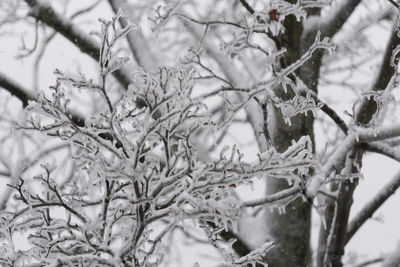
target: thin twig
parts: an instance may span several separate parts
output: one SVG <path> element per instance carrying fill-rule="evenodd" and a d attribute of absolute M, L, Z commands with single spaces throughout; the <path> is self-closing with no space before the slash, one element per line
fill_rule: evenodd
<path fill-rule="evenodd" d="M 280 191 L 272 195 L 267 196 L 263 198 L 255 200 L 247 201 L 242 204 L 243 207 L 253 207 L 266 204 L 270 204 L 275 202 L 280 201 L 289 197 L 293 197 L 302 192 L 302 190 L 299 186 L 295 186 L 281 191 Z"/>

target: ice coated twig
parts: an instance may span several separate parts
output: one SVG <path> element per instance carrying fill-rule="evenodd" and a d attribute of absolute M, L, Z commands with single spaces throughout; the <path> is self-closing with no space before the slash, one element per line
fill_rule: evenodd
<path fill-rule="evenodd" d="M 255 249 L 245 256 L 242 257 L 238 259 L 234 259 L 233 266 L 239 266 L 237 267 L 246 266 L 249 264 L 253 265 L 251 266 L 256 266 L 257 263 L 267 266 L 268 265 L 263 263 L 263 258 L 266 253 L 274 246 L 273 242 L 267 242 L 262 245 L 259 248 Z"/>
<path fill-rule="evenodd" d="M 283 80 L 283 77 L 286 77 L 293 73 L 312 57 L 313 53 L 318 49 L 322 49 L 327 50 L 329 54 L 332 54 L 334 49 L 335 49 L 335 44 L 329 42 L 329 38 L 325 37 L 322 41 L 320 38 L 321 38 L 321 32 L 317 31 L 315 39 L 313 43 L 309 48 L 306 53 L 303 54 L 300 59 L 299 59 L 295 62 L 286 68 L 284 69 L 277 75 L 279 79 Z"/>
<path fill-rule="evenodd" d="M 283 190 L 274 194 L 260 199 L 248 201 L 245 201 L 242 205 L 242 206 L 247 207 L 255 207 L 261 205 L 268 204 L 272 204 L 275 202 L 283 201 L 288 198 L 290 197 L 294 198 L 295 197 L 300 193 L 302 192 L 302 188 L 299 186 L 293 186 L 293 187 Z"/>

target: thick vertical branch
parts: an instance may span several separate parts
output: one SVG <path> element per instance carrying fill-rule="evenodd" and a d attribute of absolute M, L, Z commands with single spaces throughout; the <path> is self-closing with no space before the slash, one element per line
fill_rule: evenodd
<path fill-rule="evenodd" d="M 377 91 L 381 91 L 385 90 L 395 72 L 395 67 L 391 65 L 391 60 L 394 49 L 400 44 L 400 39 L 397 33 L 396 23 L 394 21 L 394 26 L 383 57 L 380 70 L 373 86 L 370 90 Z M 368 124 L 377 110 L 377 105 L 374 99 L 365 99 L 358 108 L 356 117 L 358 122 L 364 124 Z"/>
<path fill-rule="evenodd" d="M 288 240 L 285 243 L 280 245 L 277 250 L 276 256 L 272 266 L 306 266 L 309 254 L 310 208 L 309 203 L 301 203 L 299 199 L 298 203 L 293 203 L 294 207 L 289 207 L 296 211 L 284 215 L 268 214 L 267 221 L 271 234 L 276 235 L 277 240 Z M 321 23 L 317 23 L 307 26 L 306 31 L 303 31 L 302 24 L 296 21 L 294 17 L 287 17 L 284 23 L 285 27 L 288 31 L 280 38 L 278 47 L 286 47 L 288 50 L 287 56 L 280 61 L 283 66 L 289 64 L 298 58 L 301 53 L 307 50 L 314 39 L 317 31 L 320 30 L 323 36 L 331 37 L 339 31 L 361 1 L 359 0 L 353 0 L 349 1 L 343 1 L 333 13 L 330 19 L 320 17 Z M 314 120 L 311 114 L 307 116 L 299 115 L 292 119 L 292 126 L 286 125 L 279 111 L 275 109 L 274 116 L 274 125 L 269 129 L 272 142 L 278 150 L 283 150 L 290 145 L 291 140 L 296 139 L 303 135 L 308 135 L 314 140 L 313 123 Z M 298 70 L 297 74 L 310 89 L 317 92 L 321 61 L 323 53 L 319 51 L 314 54 L 312 58 Z M 267 192 L 270 194 L 287 187 L 286 183 L 272 180 L 267 183 Z M 314 9 L 313 14 L 319 14 Z M 286 262 L 281 258 L 288 258 Z M 294 256 L 292 251 L 296 251 Z"/>
<path fill-rule="evenodd" d="M 344 248 L 346 241 L 347 224 L 349 217 L 350 211 L 353 201 L 353 193 L 358 183 L 358 179 L 351 180 L 347 180 L 339 183 L 338 194 L 337 200 L 334 204 L 334 212 L 331 224 L 325 253 L 323 266 L 343 266 L 341 259 L 344 254 Z M 361 159 L 361 155 L 355 151 L 351 151 L 347 159 L 343 171 L 343 175 L 350 175 L 358 171 L 353 162 L 358 161 Z"/>
<path fill-rule="evenodd" d="M 339 197 L 336 204 L 338 208 L 335 214 L 329 213 L 327 220 L 333 221 L 332 226 L 341 230 L 335 231 L 329 228 L 329 237 L 326 239 L 331 241 L 328 247 L 322 239 L 319 240 L 323 242 L 319 244 L 318 255 L 318 263 L 320 263 L 324 253 L 323 248 L 327 247 L 329 251 L 325 251 L 325 255 L 329 255 L 325 259 L 325 264 L 332 264 L 332 266 L 342 266 L 341 257 L 343 255 L 345 246 L 348 240 L 349 236 L 345 238 L 332 240 L 332 235 L 338 234 L 337 231 L 346 236 L 350 211 L 352 205 L 352 201 L 341 201 L 344 200 L 349 200 L 353 198 L 353 195 L 356 184 L 351 185 L 352 190 L 348 190 L 345 192 L 339 191 Z M 373 91 L 380 91 L 386 88 L 395 71 L 394 67 L 389 64 L 394 50 L 400 42 L 398 35 L 397 37 L 396 27 L 394 27 L 389 41 L 385 51 L 383 61 L 378 75 L 372 88 Z M 359 122 L 364 124 L 368 124 L 377 110 L 377 103 L 372 99 L 362 102 L 357 111 L 356 117 Z M 328 231 L 324 232 L 322 230 L 322 235 L 327 236 Z M 352 225 L 352 231 L 355 231 L 356 229 Z M 361 153 L 359 161 L 361 162 L 362 155 Z M 339 219 L 331 220 L 336 217 Z M 341 184 L 340 188 L 344 187 Z"/>
<path fill-rule="evenodd" d="M 289 204 L 286 208 L 289 212 L 280 215 L 276 210 L 272 211 L 266 210 L 266 222 L 270 237 L 276 242 L 275 247 L 271 249 L 267 255 L 269 266 L 275 267 L 276 266 L 288 267 L 293 266 L 309 266 L 310 257 L 311 205 L 300 198 Z M 291 118 L 291 126 L 287 125 L 279 109 L 272 107 L 272 122 L 268 127 L 269 136 L 274 147 L 279 151 L 284 151 L 290 146 L 292 140 L 297 140 L 302 136 L 309 135 L 314 143 L 314 136 L 312 124 L 312 116 L 305 116 L 302 114 Z M 301 46 L 301 38 L 303 30 L 302 22 L 298 22 L 293 15 L 286 17 L 283 23 L 286 29 L 285 33 L 278 37 L 277 42 L 278 48 L 285 47 L 287 50 L 286 56 L 280 60 L 281 67 L 286 67 L 296 61 L 302 55 Z M 270 195 L 283 190 L 289 186 L 286 181 L 275 179 L 267 179 L 266 194 Z M 286 95 L 282 88 L 276 88 L 275 92 L 281 98 L 288 99 L 293 96 L 290 91 Z"/>

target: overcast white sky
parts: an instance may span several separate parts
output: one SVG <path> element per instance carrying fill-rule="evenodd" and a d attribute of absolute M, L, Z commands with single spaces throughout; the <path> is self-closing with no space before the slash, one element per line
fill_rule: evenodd
<path fill-rule="evenodd" d="M 400 239 L 400 211 L 399 207 L 400 199 L 400 194 L 398 193 L 393 196 L 374 214 L 382 220 L 369 220 L 354 237 L 347 247 L 347 251 L 353 251 L 370 258 L 395 249 Z M 77 49 L 62 37 L 57 36 L 48 48 L 41 64 L 40 79 L 40 88 L 46 88 L 56 80 L 52 73 L 55 68 L 66 70 L 74 70 L 80 65 L 83 72 L 95 75 L 95 63 L 87 56 L 80 54 Z M 399 164 L 385 157 L 369 154 L 364 158 L 362 171 L 364 178 L 356 190 L 354 197 L 355 199 L 351 214 L 351 217 L 359 211 L 361 207 L 387 183 L 400 168 Z M 18 33 L 16 36 L 0 36 L 0 70 L 30 89 L 32 84 L 32 57 L 21 60 L 16 60 L 17 49 L 20 45 Z M 189 252 L 185 252 L 186 246 L 180 247 L 183 257 L 181 266 L 191 266 L 197 258 L 197 254 L 203 254 L 208 250 L 196 248 Z M 233 129 L 231 134 L 244 143 L 252 134 L 246 129 Z M 335 104 L 347 95 L 326 90 L 322 92 L 322 98 L 334 100 Z M 385 34 L 379 29 L 371 33 L 377 45 L 384 44 L 386 39 Z M 111 16 L 109 7 L 101 6 L 92 13 L 91 17 Z M 243 190 L 242 194 L 247 198 L 253 198 L 263 193 L 263 186 L 255 186 L 259 189 L 257 194 L 248 190 Z M 246 145 L 243 152 L 251 157 L 256 154 L 254 145 Z M 18 32 L 27 31 L 24 38 L 28 47 L 31 43 L 32 32 L 24 30 L 22 24 Z M 320 128 L 316 128 L 316 133 L 320 146 L 324 141 L 324 133 Z M 339 114 L 343 114 L 344 110 L 352 107 L 337 105 Z M 98 24 L 82 24 L 82 27 L 89 27 L 95 30 Z M 199 260 L 202 266 L 210 266 L 206 261 Z M 316 216 L 313 223 L 318 224 L 320 220 Z M 79 21 L 84 22 L 87 17 L 82 17 Z M 78 4 L 83 1 L 72 1 L 72 3 Z M 15 107 L 19 105 L 18 101 L 14 101 Z M 2 90 L 0 98 L 6 94 Z M 1 184 L 2 189 L 4 181 L 0 180 Z"/>

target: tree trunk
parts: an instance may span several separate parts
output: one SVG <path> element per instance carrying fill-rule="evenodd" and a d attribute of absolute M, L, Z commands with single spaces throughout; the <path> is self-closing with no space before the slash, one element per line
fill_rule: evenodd
<path fill-rule="evenodd" d="M 310 203 L 300 198 L 298 198 L 286 207 L 286 213 L 281 214 L 276 210 L 266 210 L 266 221 L 268 229 L 268 235 L 275 243 L 275 247 L 271 249 L 267 256 L 268 266 L 291 267 L 300 267 L 310 266 L 310 241 L 311 219 L 311 207 Z M 311 113 L 306 115 L 300 114 L 291 118 L 291 125 L 286 124 L 279 109 L 270 106 L 272 113 L 272 123 L 268 126 L 268 130 L 272 145 L 280 152 L 285 151 L 291 144 L 292 140 L 297 140 L 302 136 L 309 136 L 314 144 L 314 134 L 313 125 L 314 119 Z M 301 37 L 303 30 L 302 23 L 297 21 L 294 16 L 288 16 L 284 22 L 286 31 L 277 42 L 278 48 L 287 47 L 287 56 L 281 60 L 281 67 L 285 67 L 291 64 L 301 57 L 302 48 L 302 41 Z M 311 83 L 317 81 L 313 76 L 318 76 L 319 72 L 319 63 L 313 66 L 311 63 L 307 66 L 312 68 L 313 72 L 308 74 L 308 77 L 302 77 L 300 69 L 297 74 L 312 90 L 316 91 L 316 84 Z M 288 187 L 288 183 L 283 180 L 267 179 L 266 191 L 268 195 L 282 190 Z M 284 93 L 282 88 L 276 88 L 275 94 L 283 99 L 287 99 L 293 97 L 293 92 Z"/>

